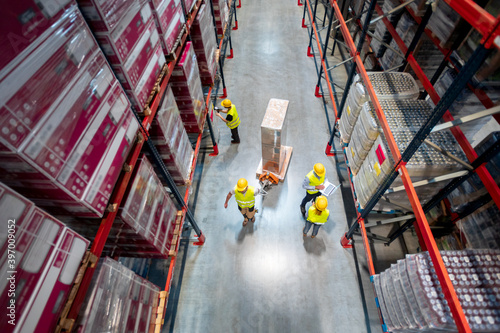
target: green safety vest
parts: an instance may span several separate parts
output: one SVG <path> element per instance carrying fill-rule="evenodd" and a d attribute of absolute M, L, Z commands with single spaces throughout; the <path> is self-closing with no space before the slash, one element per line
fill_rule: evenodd
<path fill-rule="evenodd" d="M 329 216 L 329 211 L 330 210 L 326 209 L 319 215 L 316 214 L 316 209 L 314 206 L 310 206 L 308 210 L 308 216 L 307 220 L 312 223 L 319 224 L 324 224 L 327 220 Z"/>
<path fill-rule="evenodd" d="M 252 186 L 248 186 L 248 190 L 244 194 L 238 191 L 236 185 L 235 187 L 235 198 L 240 208 L 250 208 L 254 206 L 255 204 L 255 197 L 254 192 L 255 194 L 255 188 Z"/>
<path fill-rule="evenodd" d="M 228 112 L 228 115 L 232 115 L 232 117 L 233 117 L 231 121 L 226 123 L 227 126 L 231 129 L 233 129 L 239 126 L 240 122 L 240 121 L 235 105 L 233 105 L 232 103 L 231 108 Z"/>
<path fill-rule="evenodd" d="M 311 170 L 306 176 L 309 180 L 309 185 L 312 186 L 316 186 L 320 185 L 324 183 L 325 175 L 321 176 L 320 179 L 317 178 L 314 172 L 314 170 Z M 314 194 L 318 192 L 318 190 L 307 190 L 307 193 L 312 194 Z"/>

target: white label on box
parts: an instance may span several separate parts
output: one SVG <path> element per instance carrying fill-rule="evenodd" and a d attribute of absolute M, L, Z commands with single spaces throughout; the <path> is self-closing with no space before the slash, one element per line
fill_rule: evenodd
<path fill-rule="evenodd" d="M 180 12 L 177 12 L 170 22 L 167 31 L 165 35 L 165 38 L 169 38 L 175 28 L 180 20 Z M 179 36 L 175 36 L 176 38 Z"/>
<path fill-rule="evenodd" d="M 81 260 L 87 248 L 87 243 L 83 240 L 79 238 L 75 237 L 72 244 L 69 255 L 71 257 L 67 259 L 62 269 L 59 279 L 60 282 L 66 285 L 71 285 L 76 275 L 76 273 L 80 265 Z"/>
<path fill-rule="evenodd" d="M 142 76 L 136 87 L 135 92 L 138 96 L 140 95 L 154 68 L 159 60 L 159 56 L 158 52 L 155 52 L 155 53 L 152 57 L 148 65 L 144 71 Z M 163 57 L 164 58 L 163 54 L 161 54 Z"/>
<path fill-rule="evenodd" d="M 151 34 L 150 30 L 146 30 L 141 37 L 134 47 L 132 51 L 129 55 L 125 64 L 125 67 L 127 71 L 127 73 L 130 69 L 135 63 L 137 59 L 145 45 L 148 41 L 151 35 Z"/>
<path fill-rule="evenodd" d="M 8 214 L 7 219 L 14 219 L 16 224 L 18 225 L 22 222 L 18 220 L 23 212 L 27 206 L 22 200 L 10 194 L 4 194 L 0 201 L 0 211 L 4 214 Z M 0 233 L 0 245 L 6 244 L 7 236 L 7 228 L 4 227 Z"/>
<path fill-rule="evenodd" d="M 104 66 L 100 71 L 95 82 L 95 94 L 97 98 L 101 99 L 105 93 L 107 89 L 112 83 L 114 80 L 113 74 L 107 65 L 104 65 Z"/>
<path fill-rule="evenodd" d="M 151 46 L 154 48 L 158 43 L 159 39 L 159 35 L 157 29 L 154 29 L 153 34 L 152 32 L 150 40 L 151 42 Z"/>
<path fill-rule="evenodd" d="M 21 266 L 22 270 L 31 273 L 38 273 L 47 259 L 47 255 L 51 249 L 51 248 L 55 246 L 56 237 L 61 227 L 53 221 L 47 218 L 45 218 L 38 232 L 34 241 L 29 248 L 23 261 Z"/>
<path fill-rule="evenodd" d="M 77 66 L 79 66 L 86 56 L 95 45 L 93 38 L 90 33 L 87 29 L 83 29 L 80 33 L 76 35 L 66 47 L 66 51 L 68 56 L 73 62 Z"/>
<path fill-rule="evenodd" d="M 57 125 L 66 117 L 68 112 L 70 112 L 73 106 L 82 93 L 81 86 L 88 86 L 92 78 L 88 72 L 84 72 L 78 85 L 75 85 L 68 93 L 58 106 L 52 113 L 43 126 L 34 136 L 35 140 L 30 143 L 25 151 L 26 154 L 33 159 L 35 159 L 46 144 L 46 142 L 52 135 L 57 128 Z"/>
<path fill-rule="evenodd" d="M 78 6 L 83 14 L 88 20 L 93 21 L 100 21 L 101 19 L 99 14 L 96 8 L 91 6 L 87 7 Z"/>
<path fill-rule="evenodd" d="M 162 17 L 165 11 L 169 6 L 171 2 L 170 0 L 163 0 L 160 5 L 157 9 L 157 15 L 160 17 Z"/>
<path fill-rule="evenodd" d="M 152 14 L 152 12 L 150 7 L 148 3 L 146 3 L 142 8 L 140 12 L 143 22 L 145 23 L 151 18 Z"/>
<path fill-rule="evenodd" d="M 115 125 L 118 123 L 123 116 L 127 106 L 128 106 L 127 99 L 124 93 L 122 92 L 115 102 L 109 113 L 110 114 Z"/>
<path fill-rule="evenodd" d="M 120 147 L 126 132 L 124 128 L 120 128 L 120 130 L 116 134 L 105 156 L 106 156 L 102 163 L 98 168 L 98 172 L 94 175 L 90 181 L 88 186 L 89 190 L 85 196 L 85 200 L 89 203 L 93 202 L 96 196 L 98 191 L 101 187 L 102 183 L 106 177 L 108 173 L 112 163 L 117 154 L 119 147 Z"/>
<path fill-rule="evenodd" d="M 138 121 L 133 120 L 132 121 L 127 130 L 126 137 L 127 143 L 129 143 L 130 144 L 135 137 L 137 133 L 139 126 L 137 122 Z"/>
<path fill-rule="evenodd" d="M 38 6 L 42 11 L 44 15 L 48 18 L 51 18 L 59 12 L 61 8 L 62 8 L 71 1 L 69 0 L 37 0 L 36 2 Z"/>

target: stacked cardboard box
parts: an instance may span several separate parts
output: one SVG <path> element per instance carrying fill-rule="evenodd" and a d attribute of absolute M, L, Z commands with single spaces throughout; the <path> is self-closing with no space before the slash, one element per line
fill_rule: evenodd
<path fill-rule="evenodd" d="M 160 38 L 154 22 L 153 15 L 150 5 L 144 0 L 135 2 L 124 2 L 117 0 L 109 2 L 102 2 L 91 0 L 83 0 L 79 2 L 85 16 L 93 28 L 97 40 L 107 57 L 116 75 L 123 86 L 137 111 L 142 112 L 147 99 L 165 62 L 165 58 L 160 45 Z"/>
<path fill-rule="evenodd" d="M 198 0 L 182 0 L 184 4 L 184 7 L 186 11 L 186 15 L 192 12 L 194 6 L 197 1 Z"/>
<path fill-rule="evenodd" d="M 79 332 L 153 332 L 154 328 L 160 292 L 159 288 L 147 280 L 141 277 L 111 258 L 107 257 L 99 262 L 97 270 L 94 275 L 93 281 L 79 316 L 76 326 Z"/>
<path fill-rule="evenodd" d="M 38 208 L 31 202 L 0 182 L 0 209 L 6 221 L 0 236 L 0 247 L 2 251 L 0 262 L 4 268 L 0 274 L 0 301 L 7 307 L 7 312 L 0 320 L 0 325 L 4 332 L 20 331 L 25 332 L 53 332 L 71 287 L 75 278 L 82 259 L 89 244 L 87 240 L 68 228 L 62 223 Z"/>
<path fill-rule="evenodd" d="M 387 330 L 391 332 L 427 332 L 456 331 L 456 327 L 448 304 L 428 252 L 408 255 L 385 271 L 373 276 L 373 280 L 377 298 Z M 498 332 L 500 328 L 500 306 L 498 288 L 500 284 L 500 252 L 492 250 L 466 250 L 462 251 L 441 251 L 441 256 L 465 316 L 473 332 Z"/>
<path fill-rule="evenodd" d="M 284 145 L 286 141 L 286 114 L 288 109 L 289 101 L 274 98 L 269 101 L 264 118 L 261 125 L 262 155 L 262 165 L 263 171 L 269 171 L 279 175 L 286 157 L 286 153 Z"/>
<path fill-rule="evenodd" d="M 180 0 L 148 0 L 152 10 L 156 25 L 160 35 L 160 42 L 165 54 L 171 54 L 177 46 L 180 35 L 182 33 L 185 21 Z"/>
<path fill-rule="evenodd" d="M 205 105 L 204 97 L 198 68 L 197 59 L 191 42 L 187 42 L 181 57 L 177 63 L 171 77 L 171 87 L 187 133 L 198 133 L 202 130 L 204 105 Z"/>
<path fill-rule="evenodd" d="M 72 6 L 64 11 L 60 18 L 51 28 L 52 33 L 42 35 L 12 61 L 0 73 L 0 125 L 2 129 L 0 136 L 1 169 L 3 182 L 32 199 L 39 205 L 58 213 L 88 216 L 102 216 L 114 186 L 138 128 L 138 124 L 130 110 L 128 101 L 76 6 Z"/>
<path fill-rule="evenodd" d="M 217 49 L 216 38 L 214 32 L 214 27 L 210 7 L 204 4 L 200 8 L 200 9 L 191 29 L 191 38 L 198 63 L 201 81 L 203 85 L 213 85 L 216 71 L 216 55 L 215 53 Z"/>
<path fill-rule="evenodd" d="M 216 0 L 214 1 L 213 2 L 213 8 L 215 19 L 217 31 L 218 36 L 219 35 L 223 35 L 227 24 L 229 20 L 229 8 L 227 4 L 226 0 Z"/>
<path fill-rule="evenodd" d="M 170 84 L 165 91 L 165 95 L 149 132 L 150 137 L 159 153 L 169 173 L 177 185 L 185 185 L 189 177 L 191 170 L 191 164 L 193 156 L 193 150 L 190 141 L 183 124 L 180 115 Z"/>

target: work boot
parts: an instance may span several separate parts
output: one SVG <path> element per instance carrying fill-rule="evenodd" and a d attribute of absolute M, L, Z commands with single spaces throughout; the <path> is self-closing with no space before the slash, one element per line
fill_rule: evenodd
<path fill-rule="evenodd" d="M 243 224 L 241 225 L 246 226 L 248 222 L 248 221 L 247 220 L 243 221 Z"/>
<path fill-rule="evenodd" d="M 311 238 L 315 238 L 317 236 L 313 235 L 312 234 Z"/>
<path fill-rule="evenodd" d="M 231 143 L 234 144 L 238 144 L 241 142 L 239 141 L 232 140 Z"/>
<path fill-rule="evenodd" d="M 305 207 L 301 206 L 300 205 L 300 209 L 303 216 L 305 217 L 306 212 Z"/>
<path fill-rule="evenodd" d="M 255 213 L 257 214 L 258 213 L 258 209 L 256 207 L 255 209 Z"/>

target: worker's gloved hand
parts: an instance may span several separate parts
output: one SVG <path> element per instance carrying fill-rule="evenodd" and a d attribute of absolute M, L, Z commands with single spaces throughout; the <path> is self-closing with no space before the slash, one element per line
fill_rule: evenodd
<path fill-rule="evenodd" d="M 215 107 L 214 110 L 218 113 L 221 109 L 217 107 Z"/>

